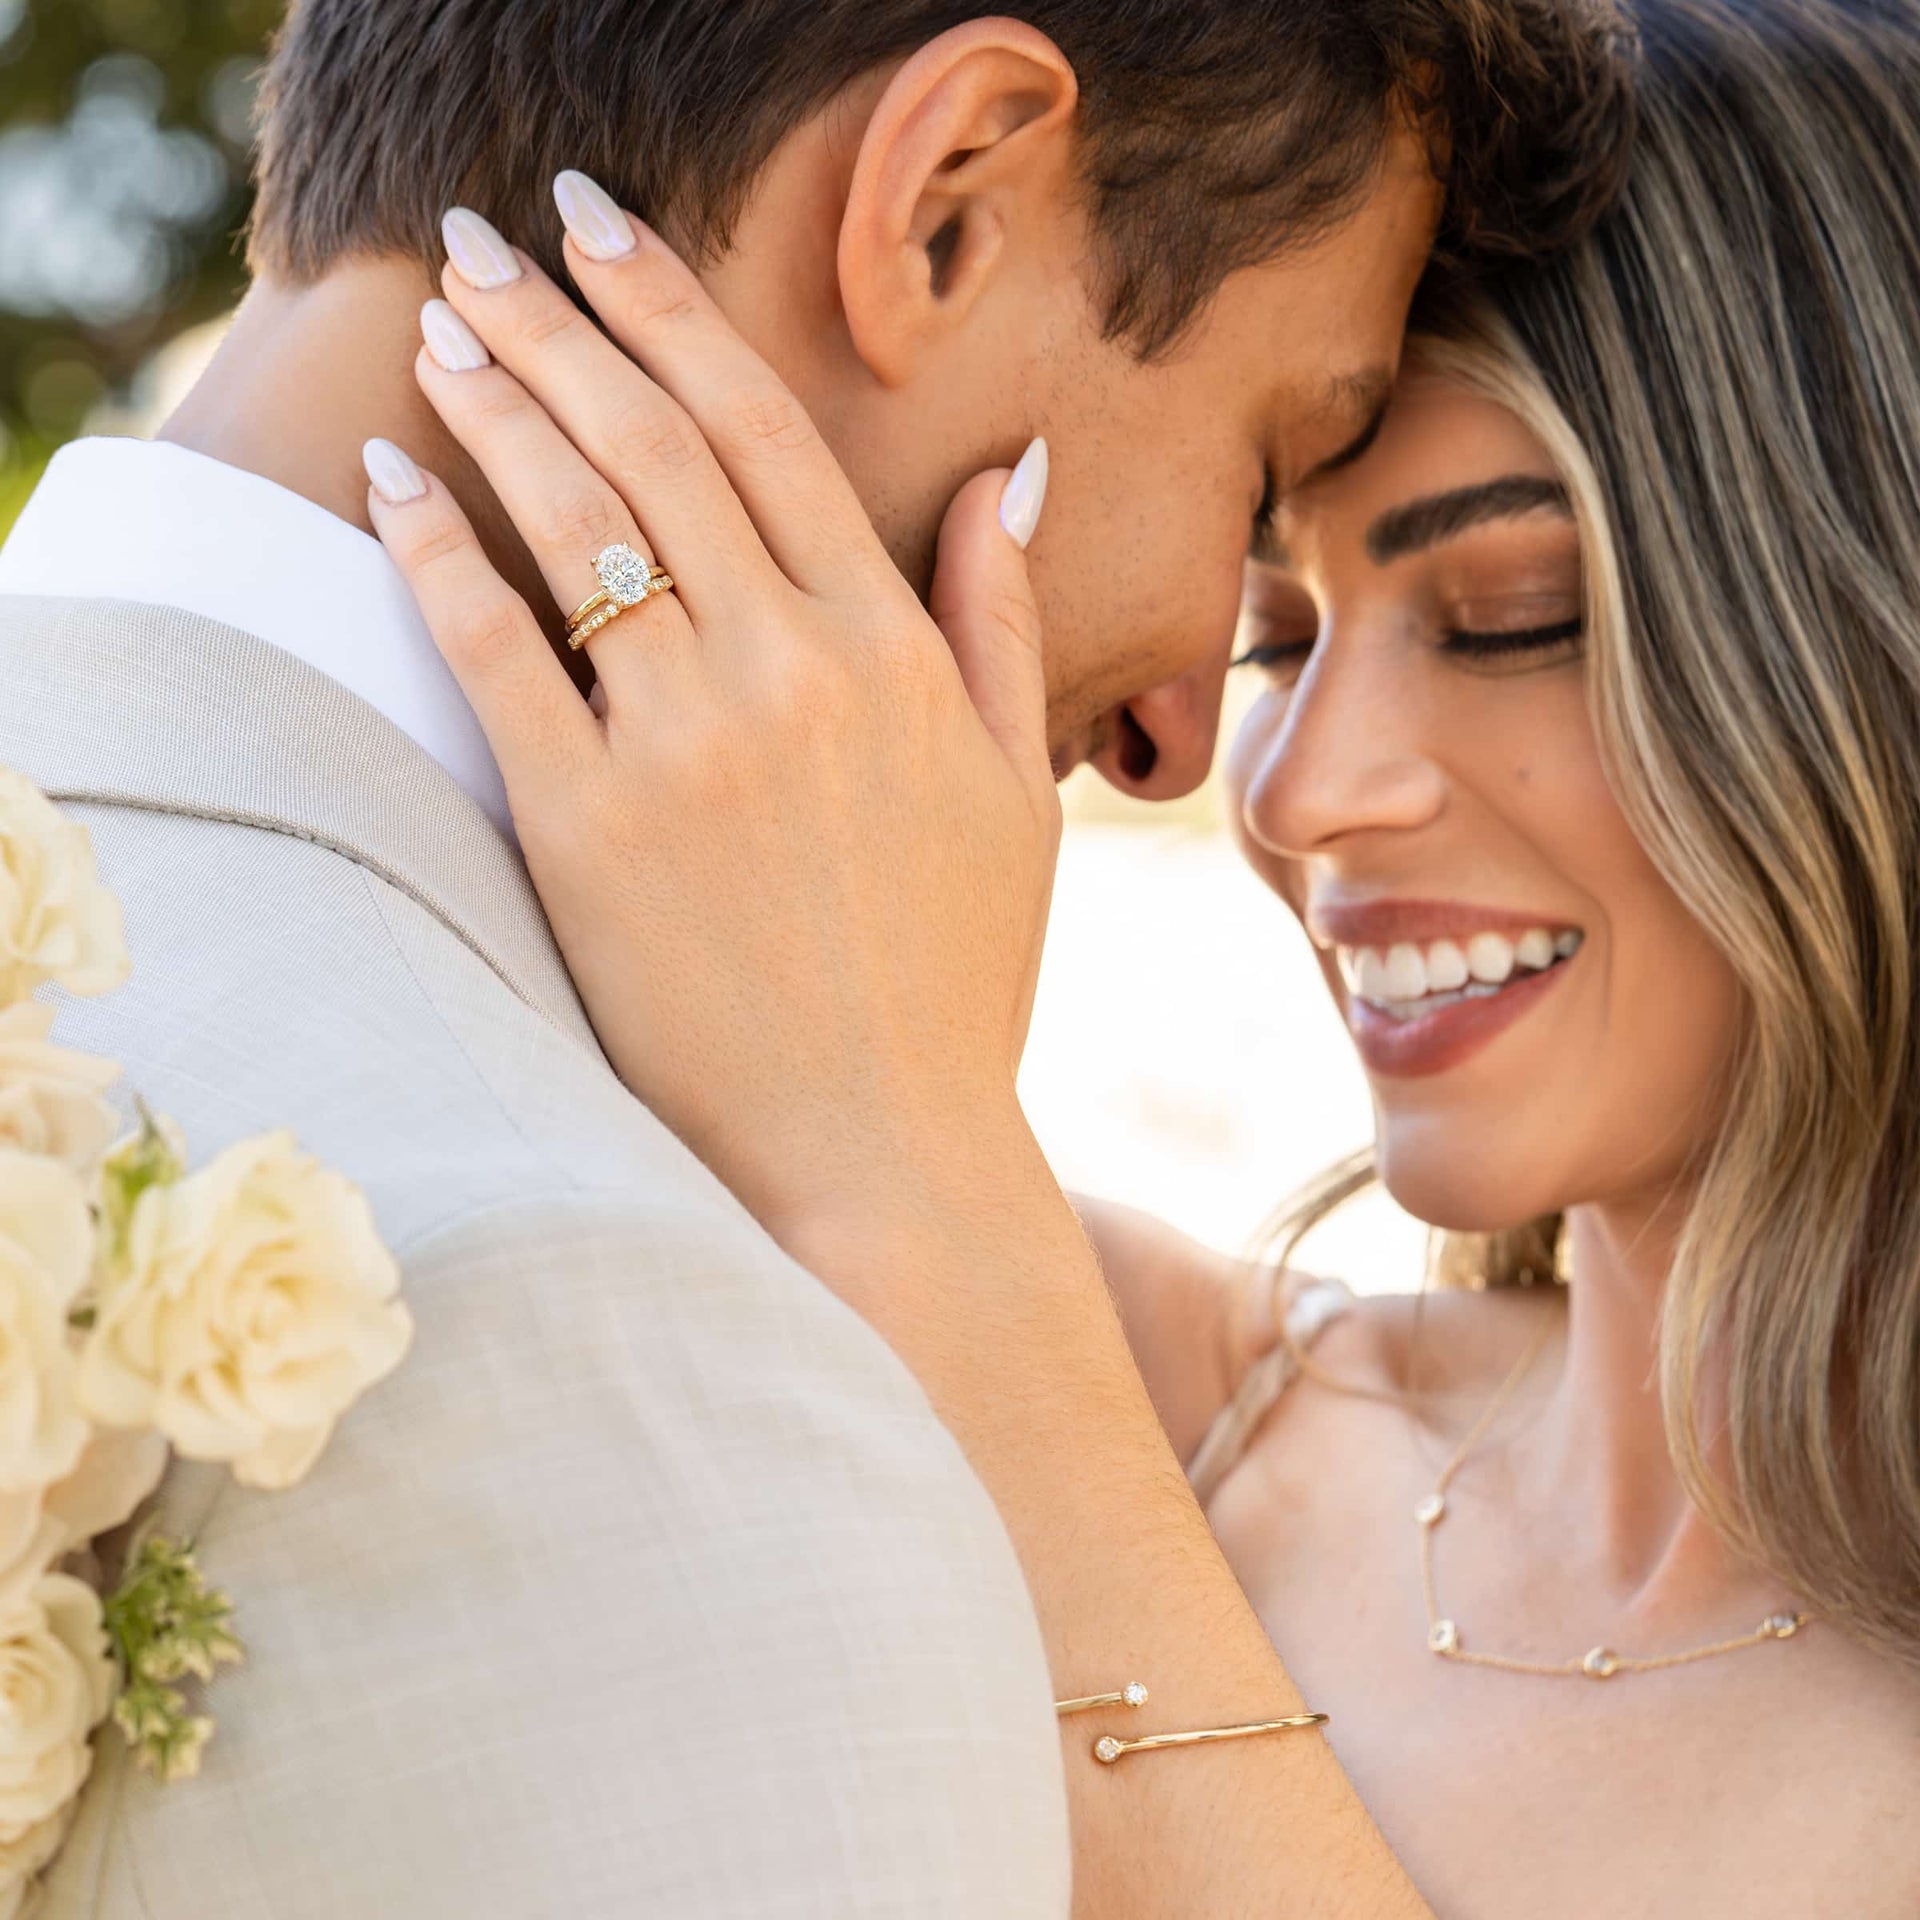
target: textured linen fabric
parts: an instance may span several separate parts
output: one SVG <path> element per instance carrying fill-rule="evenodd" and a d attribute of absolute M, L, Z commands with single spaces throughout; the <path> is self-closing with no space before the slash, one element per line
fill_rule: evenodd
<path fill-rule="evenodd" d="M 88 582 L 89 596 L 173 607 L 248 633 L 314 667 L 383 714 L 449 773 L 511 841 L 513 835 L 504 785 L 482 728 L 441 656 L 404 577 L 378 540 L 301 495 L 258 475 L 171 442 L 89 436 L 59 448 L 0 549 L 0 595 L 69 596 L 78 581 Z"/>
<path fill-rule="evenodd" d="M 161 1494 L 164 1524 L 197 1535 L 209 1577 L 232 1591 L 251 1656 L 212 1696 L 220 1727 L 199 1781 L 162 1789 L 132 1769 L 111 1734 L 36 1914 L 132 1920 L 837 1916 L 1063 1917 L 1070 1903 L 1065 1799 L 1049 1680 L 1025 1583 L 994 1508 L 903 1366 L 865 1324 L 771 1244 L 741 1207 L 613 1077 L 597 1050 L 517 857 L 454 782 L 390 723 L 307 665 L 196 616 L 126 603 L 0 599 L 0 759 L 35 778 L 90 828 L 103 873 L 125 904 L 135 977 L 113 998 L 63 1005 L 58 1035 L 125 1063 L 128 1086 L 183 1123 L 196 1163 L 243 1134 L 281 1126 L 362 1184 L 401 1263 L 418 1338 L 403 1368 L 353 1409 L 312 1477 L 291 1493 L 253 1494 L 212 1468 L 176 1467 Z"/>

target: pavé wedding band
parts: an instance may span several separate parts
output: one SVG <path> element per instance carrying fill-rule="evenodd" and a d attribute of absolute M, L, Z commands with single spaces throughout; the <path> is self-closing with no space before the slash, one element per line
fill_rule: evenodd
<path fill-rule="evenodd" d="M 655 568 L 629 545 L 619 542 L 603 550 L 592 563 L 601 588 L 569 616 L 567 626 L 568 645 L 575 651 L 624 612 L 656 595 L 673 590 L 672 576 Z"/>

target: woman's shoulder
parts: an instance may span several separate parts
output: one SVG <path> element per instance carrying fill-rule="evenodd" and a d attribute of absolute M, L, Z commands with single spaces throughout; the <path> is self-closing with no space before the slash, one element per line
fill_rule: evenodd
<path fill-rule="evenodd" d="M 1279 1463 L 1269 1444 L 1313 1461 L 1379 1442 L 1390 1427 L 1397 1446 L 1407 1412 L 1429 1409 L 1449 1425 L 1460 1407 L 1486 1399 L 1541 1334 L 1542 1318 L 1561 1311 L 1560 1290 L 1553 1287 L 1360 1295 L 1324 1277 L 1289 1271 L 1269 1276 L 1272 1302 L 1251 1357 L 1244 1357 L 1236 1385 L 1189 1464 L 1189 1479 L 1205 1504 L 1256 1448 L 1272 1468 Z"/>
<path fill-rule="evenodd" d="M 1348 1309 L 1329 1321 L 1314 1345 L 1316 1368 L 1363 1393 L 1399 1396 L 1413 1389 L 1443 1397 L 1494 1390 L 1540 1333 L 1543 1318 L 1557 1318 L 1564 1310 L 1564 1289 L 1554 1285 L 1479 1289 L 1442 1289 L 1347 1296 Z M 1311 1300 L 1325 1282 L 1289 1277 L 1288 1295 Z"/>

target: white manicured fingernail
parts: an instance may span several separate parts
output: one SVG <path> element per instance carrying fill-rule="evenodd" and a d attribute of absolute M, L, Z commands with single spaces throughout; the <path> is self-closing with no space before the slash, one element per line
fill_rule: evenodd
<path fill-rule="evenodd" d="M 457 373 L 482 369 L 491 364 L 490 356 L 484 344 L 452 306 L 443 300 L 436 299 L 427 303 L 421 313 L 422 334 L 430 355 L 443 370 Z"/>
<path fill-rule="evenodd" d="M 1010 476 L 1002 495 L 999 516 L 1003 529 L 1024 550 L 1029 546 L 1037 527 L 1045 500 L 1049 477 L 1049 451 L 1045 438 L 1034 438 Z"/>
<path fill-rule="evenodd" d="M 467 208 L 453 208 L 443 217 L 442 232 L 449 259 L 460 276 L 477 290 L 488 290 L 506 285 L 521 277 L 522 268 L 510 245 L 487 220 Z"/>
<path fill-rule="evenodd" d="M 554 183 L 554 198 L 567 230 L 580 250 L 595 261 L 608 262 L 631 255 L 636 245 L 630 222 L 618 205 L 590 176 L 575 170 L 560 172 Z"/>
<path fill-rule="evenodd" d="M 376 438 L 366 442 L 363 448 L 363 460 L 369 481 L 382 500 L 391 506 L 399 506 L 423 497 L 427 491 L 427 484 L 418 467 L 402 449 L 388 440 Z"/>

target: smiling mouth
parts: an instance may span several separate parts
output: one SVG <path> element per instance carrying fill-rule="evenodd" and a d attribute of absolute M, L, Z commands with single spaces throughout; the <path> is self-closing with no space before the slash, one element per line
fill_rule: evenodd
<path fill-rule="evenodd" d="M 1585 938 L 1578 929 L 1537 926 L 1512 937 L 1489 930 L 1462 940 L 1442 939 L 1423 944 L 1399 943 L 1382 950 L 1375 947 L 1335 947 L 1337 963 L 1351 996 L 1394 1021 L 1411 1022 L 1469 1001 L 1492 999 L 1565 963 L 1577 953 Z"/>

